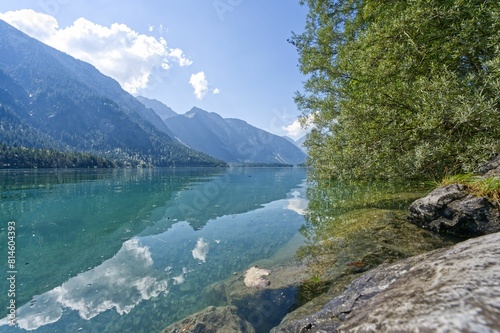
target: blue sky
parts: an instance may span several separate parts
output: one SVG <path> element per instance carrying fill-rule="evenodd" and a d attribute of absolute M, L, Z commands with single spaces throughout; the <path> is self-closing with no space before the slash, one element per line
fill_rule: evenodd
<path fill-rule="evenodd" d="M 294 122 L 300 114 L 293 101 L 294 92 L 301 89 L 303 78 L 298 69 L 298 58 L 295 48 L 287 42 L 293 31 L 300 34 L 305 24 L 306 8 L 299 5 L 299 0 L 148 0 L 144 1 L 128 0 L 17 0 L 0 2 L 0 18 L 42 41 L 76 57 L 91 63 L 104 73 L 114 78 L 129 92 L 160 100 L 181 114 L 196 106 L 227 118 L 231 117 L 243 119 L 253 125 L 280 135 L 288 135 L 297 138 L 303 135 Z"/>

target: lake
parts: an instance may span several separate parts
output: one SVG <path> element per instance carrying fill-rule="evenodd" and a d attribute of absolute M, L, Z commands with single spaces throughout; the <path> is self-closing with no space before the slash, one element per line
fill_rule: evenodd
<path fill-rule="evenodd" d="M 204 288 L 212 283 L 230 278 L 235 272 L 242 272 L 258 260 L 270 258 L 298 237 L 298 230 L 304 223 L 304 212 L 307 207 L 305 182 L 306 170 L 299 168 L 258 168 L 190 169 L 170 169 L 56 170 L 9 170 L 0 172 L 0 247 L 2 272 L 0 306 L 4 312 L 0 317 L 0 332 L 159 332 L 168 325 L 210 305 L 201 295 Z M 15 225 L 15 267 L 8 267 L 8 225 Z M 7 320 L 9 301 L 15 299 L 17 326 L 9 326 Z M 12 286 L 7 279 L 11 271 L 15 272 L 15 297 L 5 297 Z"/>

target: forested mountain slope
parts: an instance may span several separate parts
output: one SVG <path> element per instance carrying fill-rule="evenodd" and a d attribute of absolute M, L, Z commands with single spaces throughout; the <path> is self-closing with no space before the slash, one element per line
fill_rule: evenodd
<path fill-rule="evenodd" d="M 136 161 L 142 164 L 162 166 L 195 166 L 224 165 L 221 161 L 214 159 L 203 153 L 192 150 L 171 139 L 168 129 L 158 116 L 121 88 L 117 82 L 101 73 L 90 64 L 77 60 L 42 43 L 26 35 L 0 20 L 0 141 L 8 145 L 20 145 L 71 150 L 96 153 L 117 159 L 127 159 Z"/>

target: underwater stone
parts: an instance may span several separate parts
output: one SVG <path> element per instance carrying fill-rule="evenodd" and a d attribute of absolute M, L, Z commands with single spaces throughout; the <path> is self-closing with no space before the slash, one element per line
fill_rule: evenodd
<path fill-rule="evenodd" d="M 171 325 L 164 329 L 162 333 L 198 332 L 209 333 L 220 333 L 224 332 L 239 333 L 255 333 L 254 329 L 250 323 L 239 316 L 237 312 L 237 308 L 233 306 L 218 307 L 210 306 L 201 311 L 186 318 L 181 321 Z"/>
<path fill-rule="evenodd" d="M 256 267 L 258 266 L 254 266 L 244 272 L 244 283 L 247 287 L 264 288 L 270 285 L 270 281 L 262 276 L 268 276 L 272 272 L 269 270 L 263 269 Z"/>

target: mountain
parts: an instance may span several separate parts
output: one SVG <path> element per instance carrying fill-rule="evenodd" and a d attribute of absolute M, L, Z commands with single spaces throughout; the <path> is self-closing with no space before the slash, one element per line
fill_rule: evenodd
<path fill-rule="evenodd" d="M 297 147 L 285 139 L 250 125 L 244 121 L 238 119 L 224 118 L 214 112 L 208 112 L 198 108 L 193 108 L 187 113 L 164 119 L 167 125 L 179 141 L 192 148 L 206 153 L 229 163 L 271 163 L 298 164 L 304 162 L 306 155 Z"/>
<path fill-rule="evenodd" d="M 161 166 L 186 166 L 223 165 L 220 161 L 186 147 L 171 138 L 172 134 L 161 118 L 151 109 L 146 107 L 134 97 L 123 90 L 115 80 L 102 74 L 93 66 L 54 49 L 30 37 L 0 20 L 0 141 L 8 145 L 22 145 L 97 153 L 109 157 L 132 160 L 145 164 Z"/>
<path fill-rule="evenodd" d="M 146 99 L 145 97 L 137 96 L 133 104 L 134 109 L 139 111 L 139 115 L 145 120 L 153 124 L 156 128 L 172 137 L 174 135 L 168 128 L 164 122 L 164 112 L 168 112 L 169 109 L 176 115 L 178 114 L 160 102 L 156 100 Z M 162 111 L 159 113 L 155 111 L 150 105 L 156 106 L 159 103 L 165 107 L 165 109 L 159 109 Z M 140 106 L 136 103 L 139 102 Z"/>
<path fill-rule="evenodd" d="M 163 121 L 168 118 L 173 117 L 179 115 L 169 107 L 164 104 L 161 102 L 155 99 L 151 99 L 141 96 L 137 96 L 136 98 L 143 104 L 148 108 L 152 109 Z"/>
<path fill-rule="evenodd" d="M 304 147 L 304 143 L 307 137 L 307 135 L 305 135 L 294 141 L 295 145 L 299 147 L 301 150 L 307 154 L 307 150 L 305 146 Z"/>
<path fill-rule="evenodd" d="M 307 150 L 304 145 L 307 135 L 305 135 L 299 138 L 300 139 L 295 140 L 287 136 L 281 136 L 285 139 L 292 143 L 296 146 L 307 155 Z"/>

